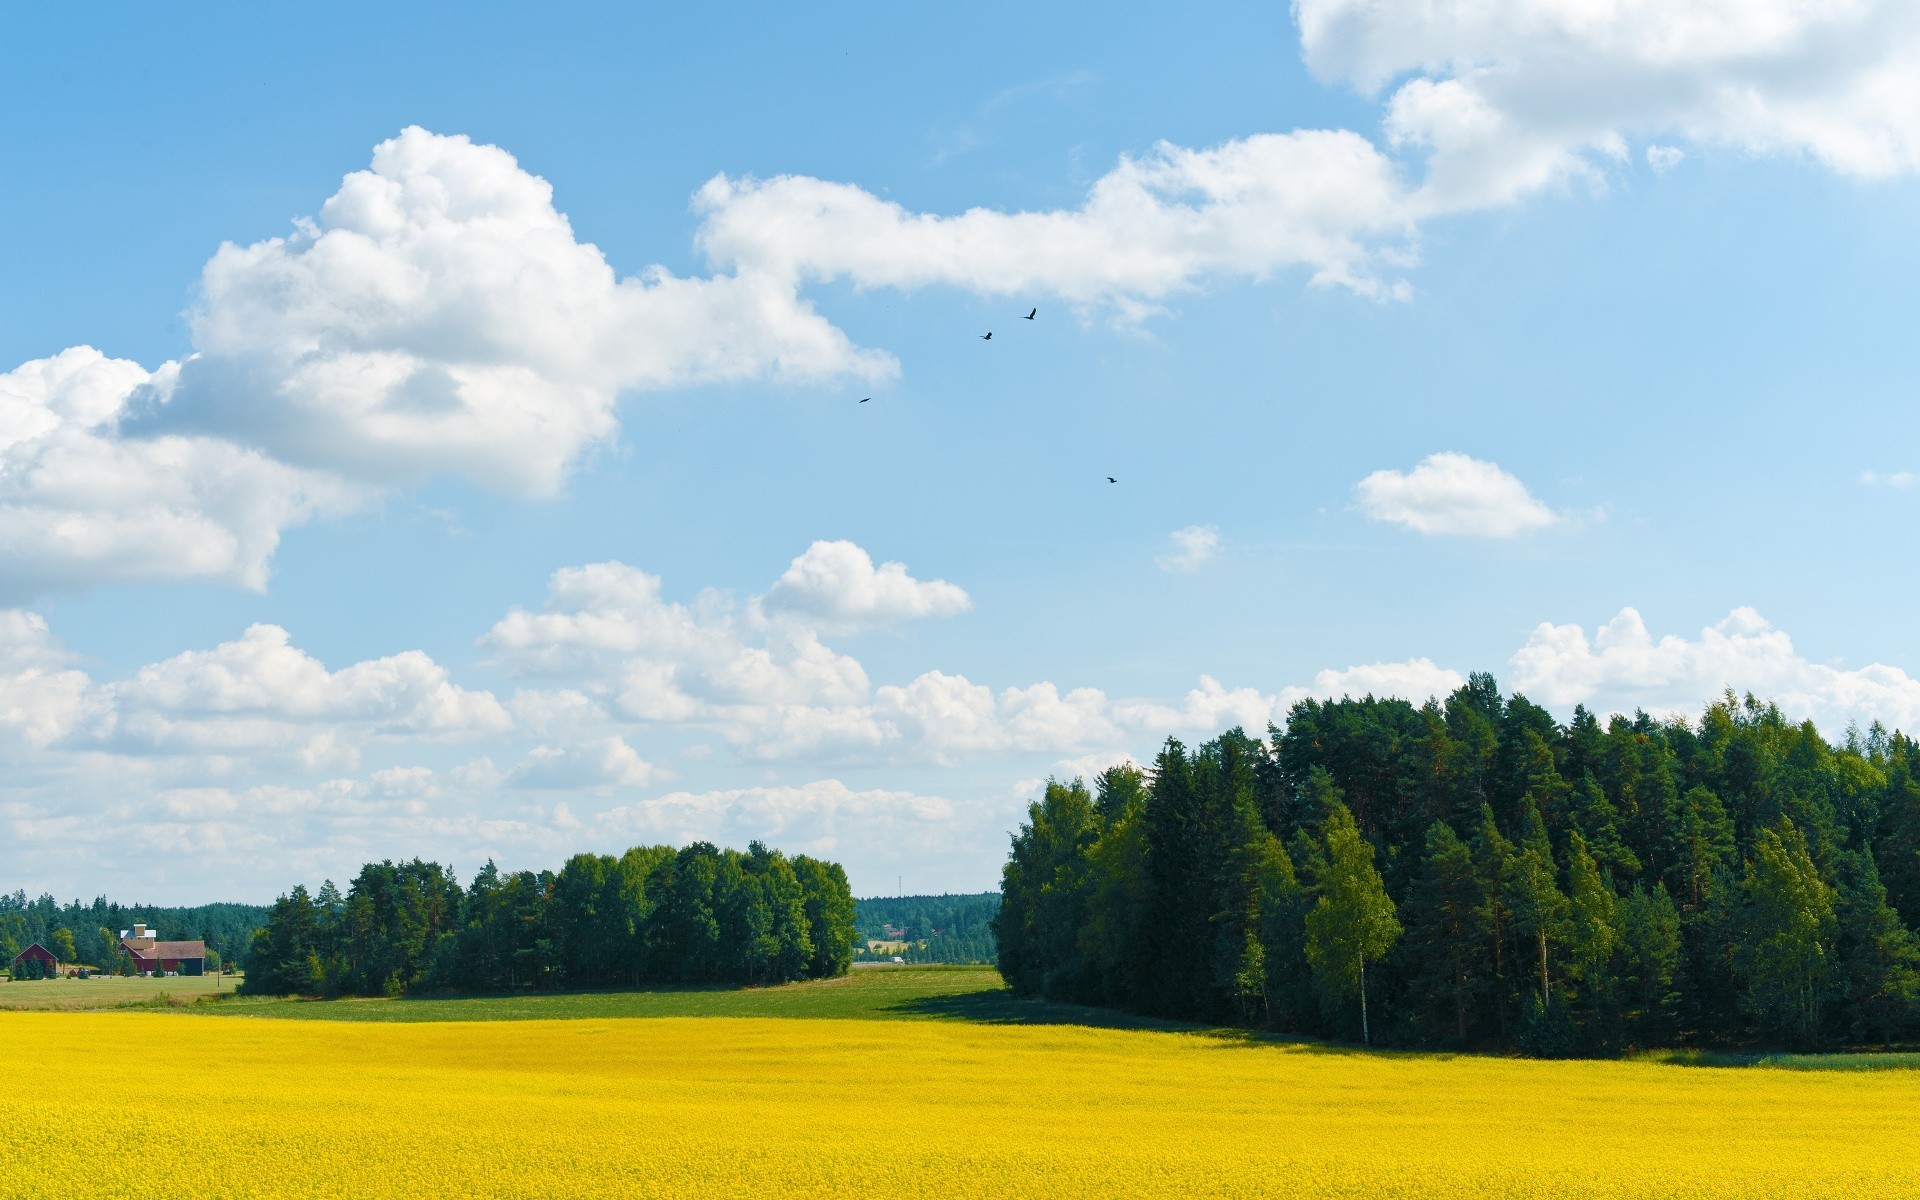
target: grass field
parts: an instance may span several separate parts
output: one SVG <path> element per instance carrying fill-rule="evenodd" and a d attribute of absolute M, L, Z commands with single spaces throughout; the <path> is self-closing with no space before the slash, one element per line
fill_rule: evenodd
<path fill-rule="evenodd" d="M 86 1179 L 88 1195 L 145 1196 L 155 1187 L 140 1158 L 106 1152 L 133 1130 L 159 1130 L 194 1161 L 193 1192 L 206 1196 L 562 1196 L 1239 1197 L 1876 1196 L 1920 1194 L 1920 1162 L 1909 1152 L 1920 1073 L 1709 1069 L 1655 1062 L 1545 1063 L 1508 1059 L 1362 1053 L 1173 1027 L 1101 1028 L 1097 1011 L 1012 1001 L 984 970 L 899 968 L 861 972 L 843 981 L 746 992 L 681 992 L 429 1001 L 212 1003 L 164 1012 L 0 1013 L 0 1042 L 32 1048 L 32 1085 L 0 1091 L 0 1195 L 43 1194 L 32 1178 Z M 165 1068 L 127 1071 L 127 1047 L 165 1046 Z M 199 1015 L 330 1017 L 347 1020 L 199 1019 Z M 572 1019 L 536 1019 L 542 1004 Z"/>
<path fill-rule="evenodd" d="M 237 978 L 209 976 L 168 978 L 97 976 L 84 981 L 64 978 L 32 981 L 10 981 L 0 985 L 0 1011 L 24 1011 L 43 1010 L 74 1011 L 165 1003 L 165 998 L 189 1003 L 218 992 L 232 993 L 237 985 Z"/>

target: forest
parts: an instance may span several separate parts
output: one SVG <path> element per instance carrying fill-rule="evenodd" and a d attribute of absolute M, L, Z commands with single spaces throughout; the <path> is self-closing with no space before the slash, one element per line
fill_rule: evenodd
<path fill-rule="evenodd" d="M 31 944 L 38 942 L 59 956 L 62 962 L 89 965 L 105 970 L 114 970 L 120 931 L 140 922 L 160 931 L 161 937 L 172 940 L 203 940 L 222 963 L 236 963 L 250 945 L 253 932 L 263 924 L 269 911 L 264 906 L 232 903 L 218 903 L 188 907 L 111 903 L 102 895 L 87 905 L 77 900 L 63 905 L 47 894 L 29 902 L 24 891 L 0 894 L 0 966 Z"/>
<path fill-rule="evenodd" d="M 417 992 L 608 987 L 650 984 L 767 984 L 841 975 L 851 965 L 855 905 L 842 867 L 799 854 L 790 858 L 755 841 L 745 853 L 702 842 L 677 850 L 669 846 L 637 846 L 618 856 L 576 854 L 558 871 L 500 872 L 490 860 L 463 889 L 449 868 L 423 861 L 367 863 L 343 893 L 330 881 L 310 895 L 302 885 L 277 900 L 248 949 L 243 992 L 266 994 L 399 996 Z"/>
<path fill-rule="evenodd" d="M 1371 698 L 1300 702 L 1264 742 L 1235 729 L 1193 750 L 1169 739 L 1149 768 L 1114 767 L 1092 783 L 1051 781 L 1014 838 L 994 925 L 1002 974 L 1021 993 L 1190 1019 L 1401 1047 L 1511 1049 L 1542 1056 L 1613 1054 L 1636 1048 L 1762 1044 L 1812 1049 L 1897 1042 L 1920 1033 L 1920 745 L 1876 725 L 1831 745 L 1811 723 L 1790 723 L 1774 705 L 1729 694 L 1694 721 L 1574 713 L 1568 725 L 1479 673 L 1442 704 Z"/>
<path fill-rule="evenodd" d="M 975 894 L 862 898 L 856 902 L 857 960 L 889 961 L 897 956 L 909 963 L 992 963 L 996 959 L 991 922 L 1001 903 L 998 892 Z M 882 943 L 880 948 L 868 949 L 869 941 Z"/>

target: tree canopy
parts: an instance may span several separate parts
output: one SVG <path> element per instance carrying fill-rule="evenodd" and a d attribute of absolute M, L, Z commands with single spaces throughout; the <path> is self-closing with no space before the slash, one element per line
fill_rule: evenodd
<path fill-rule="evenodd" d="M 1920 745 L 1877 726 L 1831 745 L 1811 723 L 1788 722 L 1774 705 L 1729 694 L 1694 721 L 1575 713 L 1565 725 L 1521 695 L 1503 696 L 1491 677 L 1478 674 L 1452 696 L 1420 706 L 1393 699 L 1304 700 L 1261 742 L 1235 728 L 1193 750 L 1171 739 L 1149 767 L 1117 766 L 1091 781 L 1050 781 L 1013 839 L 994 925 L 1002 974 L 1020 992 L 1188 1019 L 1238 1023 L 1405 1046 L 1511 1047 L 1541 1054 L 1617 1052 L 1632 1047 L 1753 1042 L 1810 1047 L 1913 1037 L 1920 1022 Z"/>
<path fill-rule="evenodd" d="M 300 885 L 278 899 L 248 950 L 245 990 L 260 994 L 400 995 L 423 990 L 496 991 L 520 988 L 593 987 L 645 984 L 765 984 L 843 975 L 852 961 L 855 905 L 842 867 L 802 855 L 790 858 L 755 841 L 745 853 L 710 845 L 635 847 L 619 857 L 577 854 L 558 871 L 501 872 L 490 860 L 463 890 L 449 868 L 421 861 L 367 863 L 344 894 L 330 881 L 313 894 Z"/>

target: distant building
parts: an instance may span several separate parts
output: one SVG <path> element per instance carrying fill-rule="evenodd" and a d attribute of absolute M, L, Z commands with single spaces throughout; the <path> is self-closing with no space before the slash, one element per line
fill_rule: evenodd
<path fill-rule="evenodd" d="M 41 963 L 43 967 L 42 975 L 46 977 L 51 977 L 57 974 L 59 965 L 58 957 L 37 942 L 29 945 L 9 962 L 9 971 L 13 978 L 18 978 L 23 964 L 33 962 Z"/>
<path fill-rule="evenodd" d="M 205 971 L 206 949 L 204 941 L 162 941 L 157 939 L 156 932 L 137 922 L 132 930 L 122 930 L 119 947 L 132 961 L 136 974 L 176 972 L 184 976 L 200 976 Z"/>

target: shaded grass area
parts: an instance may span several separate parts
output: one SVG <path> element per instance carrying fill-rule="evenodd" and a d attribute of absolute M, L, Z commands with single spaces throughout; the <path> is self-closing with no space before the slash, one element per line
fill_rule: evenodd
<path fill-rule="evenodd" d="M 322 1000 L 235 996 L 232 976 L 214 993 L 214 979 L 104 979 L 0 985 L 0 1011 L 153 1008 L 227 1017 L 366 1022 L 471 1022 L 683 1017 L 749 1017 L 956 1022 L 978 1025 L 1058 1026 L 1195 1033 L 1220 1046 L 1282 1044 L 1306 1053 L 1450 1059 L 1483 1055 L 1382 1051 L 1237 1028 L 1219 1028 L 1162 1020 L 1114 1010 L 1024 998 L 1011 993 L 993 967 L 968 965 L 862 967 L 842 978 L 758 988 L 661 988 L 633 991 L 519 992 L 505 995 Z M 1814 1054 L 1758 1051 L 1666 1050 L 1632 1056 L 1638 1062 L 1710 1068 L 1770 1068 L 1800 1071 L 1881 1071 L 1920 1069 L 1920 1051 L 1907 1050 Z"/>
<path fill-rule="evenodd" d="M 1920 1069 L 1920 1051 L 1906 1050 L 1838 1052 L 1832 1053 L 1747 1052 L 1708 1050 L 1669 1050 L 1651 1052 L 1638 1056 L 1638 1060 L 1688 1066 L 1726 1068 L 1751 1068 L 1756 1067 L 1804 1071 L 1868 1071 Z"/>
<path fill-rule="evenodd" d="M 977 966 L 863 967 L 841 978 L 758 988 L 668 988 L 637 991 L 523 992 L 508 995 L 319 1000 L 235 996 L 194 1006 L 193 1011 L 228 1016 L 318 1020 L 401 1022 L 550 1020 L 655 1017 L 766 1017 L 885 1020 L 904 1019 L 1008 1019 L 1023 1006 L 1030 1010 L 1026 1023 L 1046 1022 L 1046 1009 L 1078 1010 L 1074 1007 L 1013 998 L 994 968 Z"/>

